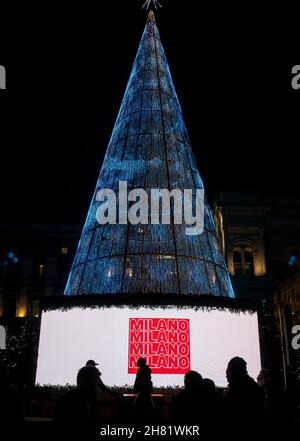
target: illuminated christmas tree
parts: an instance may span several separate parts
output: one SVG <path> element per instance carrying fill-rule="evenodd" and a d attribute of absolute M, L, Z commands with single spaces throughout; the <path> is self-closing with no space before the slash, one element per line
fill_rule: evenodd
<path fill-rule="evenodd" d="M 198 235 L 186 235 L 186 225 L 162 224 L 135 225 L 129 224 L 101 225 L 97 222 L 96 215 L 99 203 L 96 199 L 97 192 L 104 188 L 110 188 L 118 195 L 120 181 L 127 181 L 128 191 L 142 187 L 149 194 L 151 189 L 203 189 L 203 184 L 192 151 L 187 131 L 155 20 L 154 13 L 150 11 L 131 74 L 103 163 L 65 291 L 65 295 L 96 294 L 141 294 L 145 293 L 210 295 L 228 297 L 235 297 L 223 255 L 219 250 L 213 218 L 207 202 L 205 202 L 205 228 L 203 233 Z"/>

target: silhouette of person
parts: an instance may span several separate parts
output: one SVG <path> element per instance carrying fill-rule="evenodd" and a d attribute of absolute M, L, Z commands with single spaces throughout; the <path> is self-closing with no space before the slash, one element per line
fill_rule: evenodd
<path fill-rule="evenodd" d="M 204 378 L 206 379 L 203 379 L 202 388 L 202 392 L 203 400 L 205 404 L 205 408 L 208 410 L 214 410 L 217 406 L 217 400 L 216 387 L 214 381 L 208 378 Z"/>
<path fill-rule="evenodd" d="M 135 419 L 137 423 L 144 424 L 154 422 L 156 415 L 156 408 L 152 398 L 151 392 L 146 390 L 139 392 L 136 397 L 134 401 L 134 413 Z"/>
<path fill-rule="evenodd" d="M 79 369 L 77 377 L 77 385 L 76 390 L 72 391 L 57 404 L 55 415 L 55 420 L 57 423 L 60 430 L 66 431 L 66 434 L 72 434 L 83 433 L 91 435 L 95 432 L 96 414 L 97 388 L 100 375 L 97 368 L 90 366 Z"/>
<path fill-rule="evenodd" d="M 134 392 L 136 393 L 145 392 L 152 393 L 153 387 L 151 377 L 151 371 L 150 367 L 146 364 L 146 359 L 144 358 L 139 358 L 137 362 L 137 364 L 138 368 L 134 385 Z"/>
<path fill-rule="evenodd" d="M 236 428 L 237 426 L 250 429 L 254 429 L 262 424 L 264 415 L 264 393 L 260 386 L 248 375 L 247 368 L 247 364 L 245 360 L 239 357 L 234 357 L 229 361 L 226 374 L 228 382 L 228 387 L 224 391 L 224 402 L 227 420 L 228 419 Z"/>
<path fill-rule="evenodd" d="M 86 365 L 79 370 L 77 376 L 77 386 L 75 390 L 71 392 L 57 404 L 55 415 L 55 420 L 60 430 L 69 435 L 71 433 L 77 435 L 80 433 L 84 434 L 88 439 L 87 435 L 93 437 L 95 436 L 97 423 L 97 406 L 99 390 L 114 394 L 112 391 L 105 386 L 101 379 L 101 373 L 96 366 L 96 362 L 92 363 L 90 359 Z"/>
<path fill-rule="evenodd" d="M 81 368 L 82 369 L 78 372 L 82 371 L 85 372 L 89 372 L 88 369 L 90 368 L 97 371 L 99 375 L 97 386 L 97 388 L 98 392 L 110 394 L 109 395 L 117 396 L 118 394 L 113 391 L 106 386 L 103 382 L 101 378 L 102 373 L 100 371 L 96 366 L 98 366 L 98 362 L 97 364 L 94 360 L 88 360 L 86 363 L 85 367 Z"/>
<path fill-rule="evenodd" d="M 138 368 L 134 385 L 134 391 L 137 395 L 134 401 L 134 410 L 135 420 L 139 423 L 149 423 L 154 421 L 156 408 L 152 399 L 152 394 L 153 386 L 151 378 L 151 369 L 147 364 L 145 358 L 139 358 L 137 362 Z"/>
<path fill-rule="evenodd" d="M 184 381 L 184 390 L 179 393 L 173 400 L 170 406 L 170 411 L 172 420 L 177 423 L 199 423 L 201 415 L 203 404 L 202 391 L 203 393 L 203 379 L 201 375 L 196 371 L 191 370 L 185 374 Z"/>

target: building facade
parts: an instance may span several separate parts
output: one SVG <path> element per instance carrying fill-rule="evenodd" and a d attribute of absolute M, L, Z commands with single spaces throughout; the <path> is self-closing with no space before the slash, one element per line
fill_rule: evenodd
<path fill-rule="evenodd" d="M 220 244 L 222 246 L 237 297 L 256 299 L 265 305 L 265 317 L 261 317 L 262 333 L 266 334 L 262 341 L 262 351 L 266 359 L 282 365 L 286 385 L 288 380 L 288 370 L 292 369 L 297 375 L 300 383 L 300 350 L 295 349 L 292 345 L 294 327 L 300 325 L 300 199 L 288 196 L 270 195 L 255 193 L 222 193 L 216 199 L 215 218 Z M 275 342 L 271 339 L 275 335 Z"/>

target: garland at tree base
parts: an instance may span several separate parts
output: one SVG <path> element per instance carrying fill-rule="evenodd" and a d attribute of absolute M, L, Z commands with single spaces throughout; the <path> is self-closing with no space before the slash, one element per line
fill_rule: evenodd
<path fill-rule="evenodd" d="M 192 308 L 196 310 L 219 310 L 228 309 L 235 313 L 248 312 L 257 312 L 261 310 L 261 303 L 250 299 L 236 299 L 221 297 L 216 297 L 212 295 L 194 296 L 195 295 L 149 294 L 102 294 L 100 295 L 88 294 L 83 295 L 69 296 L 58 296 L 46 297 L 41 299 L 41 306 L 43 311 L 53 310 L 57 309 L 62 310 L 68 310 L 76 307 L 84 309 L 89 308 L 109 308 L 113 307 L 134 309 L 144 307 L 151 309 L 175 307 L 178 309 Z"/>

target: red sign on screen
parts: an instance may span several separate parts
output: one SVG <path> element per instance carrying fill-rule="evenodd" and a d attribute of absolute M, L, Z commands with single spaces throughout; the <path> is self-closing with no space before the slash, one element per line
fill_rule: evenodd
<path fill-rule="evenodd" d="M 129 318 L 129 325 L 128 367 L 128 373 L 133 374 L 137 373 L 137 360 L 141 357 L 146 358 L 147 362 L 153 374 L 184 374 L 190 370 L 190 330 L 189 319 L 167 318 Z"/>

